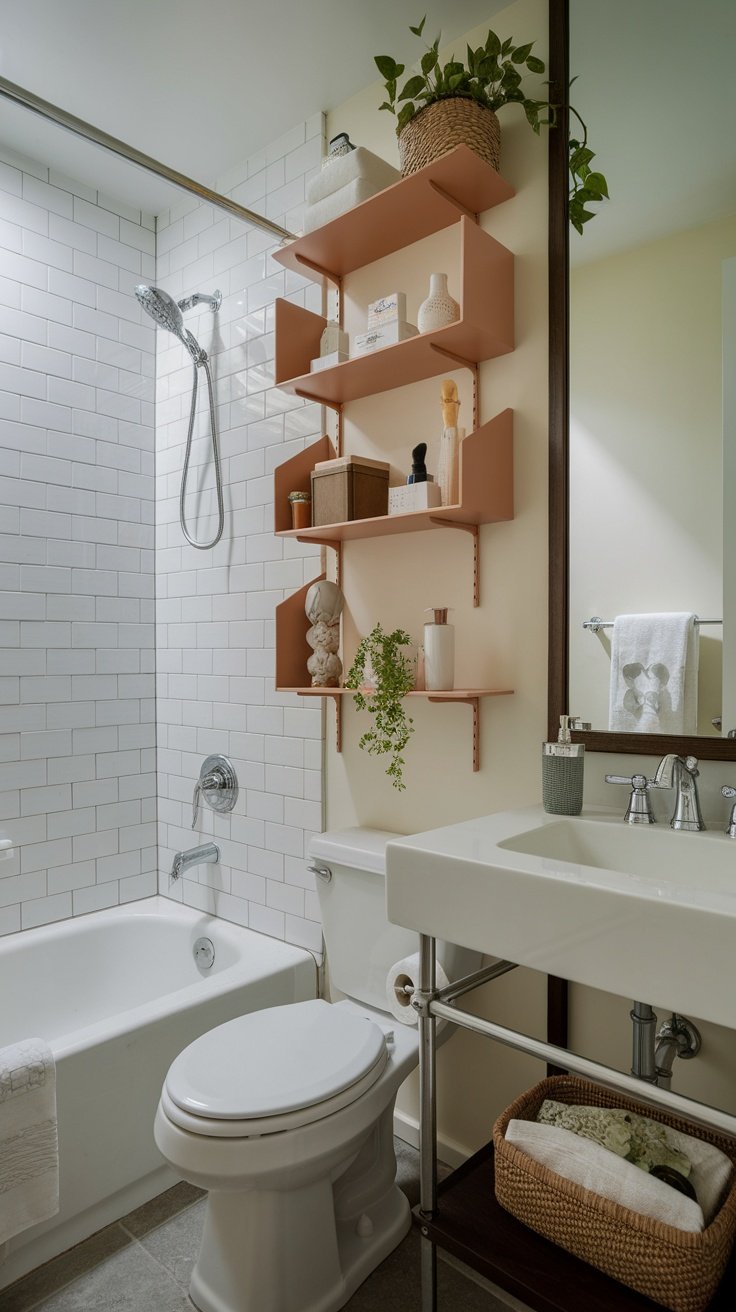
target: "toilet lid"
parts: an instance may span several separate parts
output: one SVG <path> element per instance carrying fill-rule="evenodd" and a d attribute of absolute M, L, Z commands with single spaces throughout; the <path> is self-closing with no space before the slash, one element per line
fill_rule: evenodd
<path fill-rule="evenodd" d="M 318 999 L 254 1012 L 218 1026 L 193 1042 L 172 1063 L 164 1086 L 172 1102 L 190 1115 L 216 1120 L 243 1120 L 277 1116 L 319 1104 L 361 1082 L 355 1096 L 365 1088 L 364 1078 L 374 1067 L 376 1079 L 383 1068 L 386 1049 L 384 1033 L 369 1018 Z"/>

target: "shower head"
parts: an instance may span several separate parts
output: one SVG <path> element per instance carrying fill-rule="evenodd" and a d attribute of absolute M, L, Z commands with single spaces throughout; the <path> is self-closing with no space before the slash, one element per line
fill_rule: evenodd
<path fill-rule="evenodd" d="M 180 305 L 163 289 L 143 284 L 139 284 L 135 289 L 135 295 L 142 307 L 157 324 L 171 332 L 182 342 L 191 356 L 195 364 L 203 363 L 207 358 L 206 352 L 200 346 L 189 330 L 185 329 Z"/>

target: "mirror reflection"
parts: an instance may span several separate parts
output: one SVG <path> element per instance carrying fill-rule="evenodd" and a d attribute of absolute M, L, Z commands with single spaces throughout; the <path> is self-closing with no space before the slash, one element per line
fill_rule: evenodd
<path fill-rule="evenodd" d="M 729 699 L 736 663 L 730 599 L 736 562 L 728 517 L 728 477 L 736 431 L 731 377 L 736 350 L 736 154 L 728 106 L 731 55 L 736 46 L 736 7 L 731 0 L 618 0 L 570 0 L 570 69 L 577 78 L 573 99 L 587 125 L 597 164 L 607 177 L 611 196 L 580 236 L 570 234 L 570 483 L 569 572 L 570 711 L 595 730 L 724 736 L 736 725 L 736 705 Z"/>

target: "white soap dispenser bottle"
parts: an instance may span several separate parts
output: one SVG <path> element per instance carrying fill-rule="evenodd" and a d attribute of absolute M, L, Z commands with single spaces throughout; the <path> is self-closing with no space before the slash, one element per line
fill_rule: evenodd
<path fill-rule="evenodd" d="M 425 676 L 426 691 L 445 691 L 454 689 L 455 627 L 447 623 L 448 608 L 425 608 L 432 616 L 432 620 L 424 623 Z"/>

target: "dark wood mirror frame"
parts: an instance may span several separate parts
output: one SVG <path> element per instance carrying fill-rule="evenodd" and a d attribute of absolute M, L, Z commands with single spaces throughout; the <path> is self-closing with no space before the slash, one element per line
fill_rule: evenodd
<path fill-rule="evenodd" d="M 569 61 L 569 0 L 549 0 L 550 57 L 549 61 L 550 95 L 552 102 L 563 107 L 558 114 L 557 127 L 549 132 L 549 581 L 548 718 L 548 737 L 556 738 L 560 715 L 568 712 L 569 644 L 569 581 L 568 558 L 569 511 L 569 235 L 568 212 L 568 129 L 567 98 L 570 78 Z M 716 760 L 736 760 L 736 740 L 692 736 L 629 734 L 595 731 L 574 733 L 573 737 L 592 751 L 660 756 L 670 752 Z"/>

